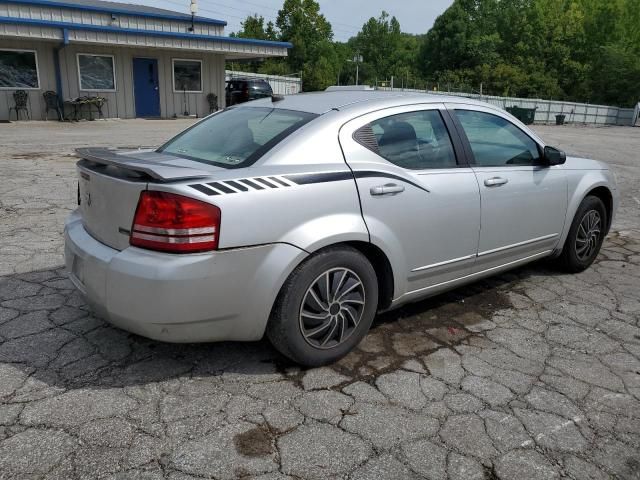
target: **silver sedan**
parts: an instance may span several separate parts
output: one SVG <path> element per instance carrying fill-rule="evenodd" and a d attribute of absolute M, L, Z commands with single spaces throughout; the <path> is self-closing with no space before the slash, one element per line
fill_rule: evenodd
<path fill-rule="evenodd" d="M 267 337 L 280 352 L 303 365 L 319 365 L 334 362 L 355 347 L 367 333 L 375 314 L 548 256 L 570 272 L 584 271 L 595 259 L 617 209 L 618 191 L 606 163 L 566 156 L 501 109 L 462 98 L 366 91 L 338 91 L 263 99 L 227 109 L 203 119 L 156 150 L 79 149 L 78 208 L 65 222 L 66 262 L 72 280 L 97 313 L 119 327 L 147 337 L 171 342 L 248 341 Z"/>

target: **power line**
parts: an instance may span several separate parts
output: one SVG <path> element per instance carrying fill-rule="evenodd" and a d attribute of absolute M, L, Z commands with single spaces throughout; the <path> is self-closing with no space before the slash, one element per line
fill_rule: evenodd
<path fill-rule="evenodd" d="M 244 15 L 239 15 L 206 8 L 200 7 L 199 11 L 211 14 L 217 17 L 221 17 L 221 16 L 234 18 L 243 21 L 249 16 L 257 15 L 261 16 L 267 20 L 276 23 L 277 17 L 272 15 L 267 15 L 256 12 L 252 12 L 220 3 L 206 0 L 213 5 L 217 5 L 218 7 L 230 9 L 241 13 Z M 355 36 L 359 30 L 349 30 L 339 27 L 334 27 L 332 23 L 332 30 L 343 34 L 347 34 L 351 36 Z M 180 2 L 176 0 L 163 0 L 167 3 L 179 6 L 186 10 L 186 4 Z"/>
<path fill-rule="evenodd" d="M 218 17 L 222 16 L 236 18 L 241 20 L 245 20 L 247 16 L 243 16 L 226 13 L 205 8 L 199 7 L 199 12 L 204 12 L 212 14 Z M 184 7 L 185 5 L 174 0 L 163 0 L 167 3 Z"/>
<path fill-rule="evenodd" d="M 248 10 L 225 4 L 218 1 L 206 0 L 201 0 L 209 4 L 210 4 L 244 13 L 248 15 L 258 15 L 262 16 L 266 19 L 275 22 L 277 16 L 277 12 L 274 14 L 272 7 L 261 6 L 251 2 L 243 2 L 252 5 L 259 6 L 261 9 L 270 11 L 269 13 L 257 12 L 248 13 Z M 332 30 L 353 35 L 359 32 L 361 28 L 350 25 L 344 24 L 338 22 L 328 22 L 332 25 Z M 341 25 L 344 27 L 336 26 L 336 25 Z"/>
<path fill-rule="evenodd" d="M 258 6 L 264 8 L 271 9 L 272 7 L 264 5 L 265 4 L 260 4 L 246 0 L 235 0 L 249 5 Z M 341 25 L 350 29 L 355 29 L 355 31 L 358 31 L 362 28 L 349 24 L 347 24 L 339 22 L 334 21 L 329 23 L 340 25 Z"/>

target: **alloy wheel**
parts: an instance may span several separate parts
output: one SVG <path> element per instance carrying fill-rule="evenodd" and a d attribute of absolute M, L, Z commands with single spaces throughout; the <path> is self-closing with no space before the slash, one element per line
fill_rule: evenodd
<path fill-rule="evenodd" d="M 303 298 L 299 314 L 299 320 L 301 331 L 305 340 L 315 348 L 326 349 L 335 347 L 341 344 L 349 338 L 359 324 L 364 310 L 366 297 L 363 282 L 355 272 L 347 268 L 332 268 L 318 276 L 307 290 Z"/>
<path fill-rule="evenodd" d="M 602 227 L 601 214 L 596 210 L 589 210 L 584 215 L 579 225 L 576 235 L 575 245 L 576 255 L 580 261 L 585 261 L 590 259 L 598 247 Z"/>

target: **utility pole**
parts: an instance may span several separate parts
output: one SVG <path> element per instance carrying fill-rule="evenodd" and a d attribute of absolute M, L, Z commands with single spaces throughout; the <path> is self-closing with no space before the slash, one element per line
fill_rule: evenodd
<path fill-rule="evenodd" d="M 356 52 L 356 54 L 354 57 L 354 61 L 356 64 L 356 87 L 359 83 L 359 63 L 363 63 L 363 59 L 362 55 L 359 54 L 359 52 Z"/>
<path fill-rule="evenodd" d="M 348 60 L 348 61 L 356 64 L 356 78 L 355 85 L 357 86 L 359 83 L 359 63 L 363 63 L 363 58 L 357 50 L 352 60 Z"/>

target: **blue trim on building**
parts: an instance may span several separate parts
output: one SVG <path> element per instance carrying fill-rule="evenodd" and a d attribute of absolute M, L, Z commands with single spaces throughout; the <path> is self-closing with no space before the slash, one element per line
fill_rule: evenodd
<path fill-rule="evenodd" d="M 292 44 L 288 42 L 282 42 L 263 40 L 221 36 L 215 36 L 196 34 L 158 31 L 138 29 L 131 29 L 116 27 L 104 26 L 45 20 L 10 17 L 0 17 L 0 23 L 31 25 L 56 28 L 67 29 L 97 31 L 111 33 L 119 33 L 155 36 L 186 39 L 216 41 L 239 44 L 258 46 L 268 46 L 284 48 L 293 48 Z"/>
<path fill-rule="evenodd" d="M 177 13 L 173 16 L 170 12 L 169 14 L 139 11 L 135 10 L 135 6 L 131 9 L 120 8 L 116 7 L 101 7 L 90 5 L 81 5 L 56 1 L 40 0 L 2 0 L 3 2 L 16 4 L 35 5 L 45 7 L 52 7 L 72 9 L 105 13 L 110 13 L 131 15 L 152 18 L 180 21 L 191 21 L 191 16 L 186 14 L 181 14 Z M 201 23 L 219 25 L 223 26 L 228 25 L 226 21 L 197 16 L 194 18 L 194 22 Z M 188 4 L 185 1 L 185 6 Z"/>

